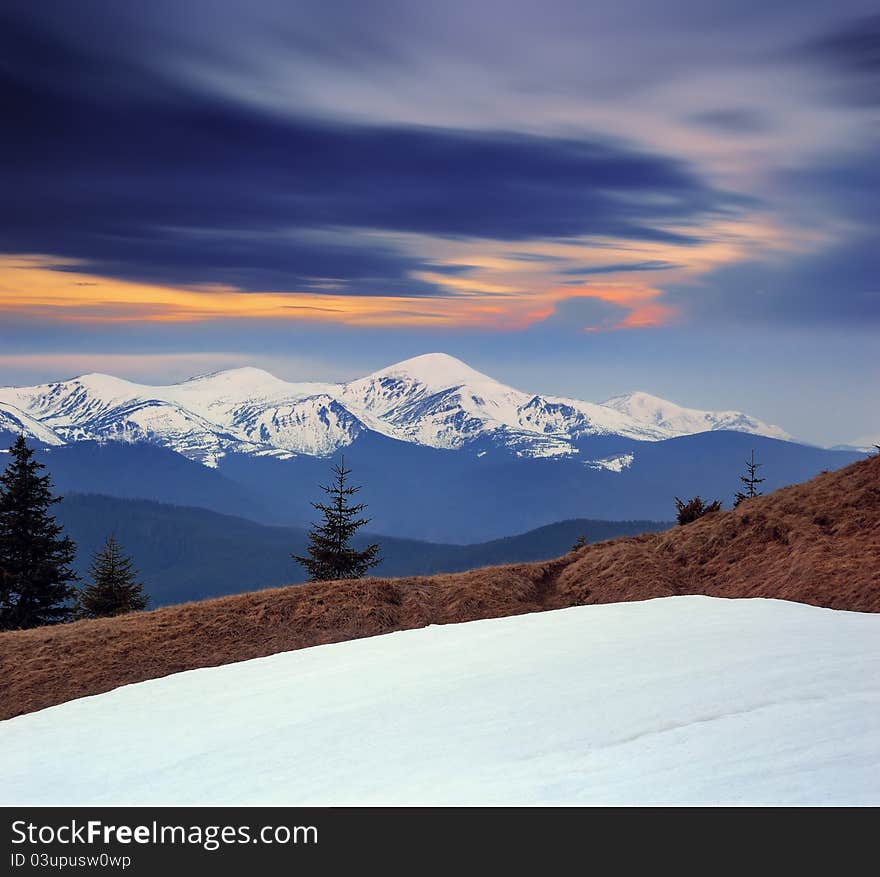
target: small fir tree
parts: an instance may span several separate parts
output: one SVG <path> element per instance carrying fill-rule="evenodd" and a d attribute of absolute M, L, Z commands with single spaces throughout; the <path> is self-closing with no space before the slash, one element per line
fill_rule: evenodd
<path fill-rule="evenodd" d="M 137 580 L 137 573 L 134 569 L 132 559 L 125 555 L 115 536 L 111 534 L 107 539 L 103 548 L 95 554 L 90 571 L 92 583 L 80 591 L 78 598 L 78 616 L 84 618 L 90 618 L 116 615 L 145 609 L 150 599 L 143 591 L 143 584 Z"/>
<path fill-rule="evenodd" d="M 575 551 L 586 546 L 587 542 L 585 535 L 581 534 L 576 539 L 572 546 L 571 551 Z"/>
<path fill-rule="evenodd" d="M 716 512 L 721 509 L 721 503 L 717 500 L 709 504 L 705 503 L 700 496 L 697 496 L 686 502 L 675 496 L 675 501 L 677 512 L 677 521 L 679 525 L 684 525 L 692 522 L 702 517 L 707 514 Z"/>
<path fill-rule="evenodd" d="M 290 555 L 308 571 L 310 581 L 359 578 L 365 575 L 368 570 L 381 562 L 378 544 L 372 544 L 359 551 L 351 546 L 350 541 L 359 528 L 369 523 L 369 519 L 357 517 L 367 507 L 362 503 L 351 504 L 351 497 L 362 488 L 348 485 L 346 481 L 352 470 L 345 469 L 344 459 L 332 468 L 335 478 L 331 485 L 319 487 L 332 499 L 327 503 L 312 503 L 313 507 L 323 515 L 323 521 L 312 526 L 308 534 L 309 539 L 308 556 Z"/>
<path fill-rule="evenodd" d="M 0 479 L 0 629 L 22 629 L 69 620 L 73 610 L 70 601 L 75 594 L 76 575 L 71 568 L 76 552 L 75 544 L 63 534 L 63 529 L 50 513 L 51 507 L 62 499 L 52 495 L 50 475 L 40 473 L 45 467 L 36 461 L 22 434 L 10 450 L 10 460 Z"/>
<path fill-rule="evenodd" d="M 750 459 L 746 461 L 747 475 L 740 475 L 740 480 L 745 486 L 745 490 L 736 492 L 734 503 L 734 507 L 736 507 L 745 500 L 762 494 L 756 487 L 766 479 L 757 475 L 757 471 L 764 465 L 755 462 L 754 450 L 752 450 Z"/>

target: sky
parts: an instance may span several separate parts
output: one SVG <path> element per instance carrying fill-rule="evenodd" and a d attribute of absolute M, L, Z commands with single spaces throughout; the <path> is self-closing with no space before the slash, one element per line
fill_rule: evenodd
<path fill-rule="evenodd" d="M 5 109 L 0 155 L 0 384 L 34 383 L 97 370 L 143 381 L 166 382 L 226 367 L 258 365 L 291 380 L 351 378 L 419 353 L 442 351 L 521 389 L 596 400 L 638 389 L 695 407 L 745 410 L 807 441 L 833 445 L 880 433 L 880 205 L 880 19 L 874 2 L 570 0 L 450 2 L 154 0 L 140 4 L 95 0 L 5 1 L 0 11 L 0 98 Z"/>

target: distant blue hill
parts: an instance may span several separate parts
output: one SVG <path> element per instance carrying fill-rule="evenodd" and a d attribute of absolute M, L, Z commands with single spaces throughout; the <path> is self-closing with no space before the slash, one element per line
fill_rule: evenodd
<path fill-rule="evenodd" d="M 765 492 L 810 478 L 821 471 L 839 468 L 865 456 L 858 452 L 824 449 L 736 432 L 715 431 L 654 442 L 636 441 L 618 437 L 594 437 L 581 442 L 577 456 L 527 460 L 490 446 L 448 451 L 414 445 L 368 433 L 346 450 L 345 457 L 372 519 L 371 529 L 398 537 L 445 543 L 480 543 L 573 517 L 603 520 L 668 520 L 674 515 L 674 496 L 719 499 L 728 507 L 740 485 L 738 479 L 752 449 L 761 465 Z M 318 484 L 326 482 L 331 461 L 302 455 L 288 460 L 231 455 L 222 459 L 218 469 L 210 469 L 168 450 L 148 445 L 80 443 L 40 451 L 61 492 L 97 493 L 199 507 L 268 524 L 305 527 L 312 518 L 311 501 L 319 498 Z M 631 454 L 632 462 L 620 471 L 610 471 L 593 462 Z"/>
<path fill-rule="evenodd" d="M 300 528 L 274 527 L 201 509 L 106 496 L 72 494 L 57 507 L 57 517 L 78 546 L 77 571 L 87 577 L 91 557 L 112 531 L 134 558 L 154 606 L 241 592 L 258 588 L 303 582 L 303 569 L 290 558 L 291 553 L 306 553 L 306 531 Z M 650 521 L 609 521 L 568 520 L 508 538 L 472 545 L 443 545 L 376 535 L 360 537 L 359 544 L 375 540 L 381 543 L 383 562 L 374 572 L 378 575 L 398 576 L 452 572 L 485 565 L 550 558 L 566 553 L 581 534 L 590 542 L 662 529 L 670 524 Z"/>

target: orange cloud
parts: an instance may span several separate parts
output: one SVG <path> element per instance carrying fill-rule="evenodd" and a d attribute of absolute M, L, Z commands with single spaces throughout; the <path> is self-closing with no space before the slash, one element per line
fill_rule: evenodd
<path fill-rule="evenodd" d="M 474 290 L 474 296 L 426 297 L 395 297 L 336 295 L 308 292 L 248 293 L 221 287 L 177 288 L 130 282 L 75 272 L 75 263 L 68 263 L 65 271 L 53 270 L 59 260 L 36 256 L 0 258 L 0 313 L 34 316 L 70 322 L 111 323 L 134 321 L 159 322 L 189 322 L 219 319 L 285 319 L 359 325 L 403 326 L 436 325 L 518 328 L 533 321 L 534 302 L 505 299 L 505 304 L 494 300 L 494 291 Z"/>
<path fill-rule="evenodd" d="M 550 317 L 558 303 L 573 297 L 591 297 L 625 308 L 629 313 L 612 328 L 660 327 L 676 319 L 677 311 L 662 302 L 662 290 L 651 283 L 689 283 L 710 270 L 742 259 L 789 251 L 806 245 L 804 240 L 764 218 L 754 217 L 748 220 L 718 222 L 699 229 L 700 240 L 689 244 L 593 239 L 512 244 L 507 241 L 454 240 L 399 234 L 388 237 L 395 245 L 439 266 L 463 269 L 459 272 L 429 271 L 413 273 L 413 281 L 433 283 L 442 294 L 435 296 L 362 296 L 311 290 L 248 293 L 222 286 L 172 287 L 90 275 L 82 263 L 45 256 L 0 256 L 0 314 L 14 314 L 78 323 L 156 322 L 190 322 L 225 319 L 264 319 L 333 323 L 352 326 L 468 327 L 503 330 L 521 329 Z M 626 271 L 625 266 L 611 273 L 590 273 L 607 265 L 622 265 L 657 261 L 674 267 L 658 272 Z M 559 271 L 582 268 L 583 283 L 561 285 Z"/>

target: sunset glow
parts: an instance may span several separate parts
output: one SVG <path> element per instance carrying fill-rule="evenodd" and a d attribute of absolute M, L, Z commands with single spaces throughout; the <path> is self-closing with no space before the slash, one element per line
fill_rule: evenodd
<path fill-rule="evenodd" d="M 10 381 L 50 378 L 52 361 L 72 372 L 122 356 L 131 374 L 184 378 L 207 357 L 212 367 L 261 361 L 295 379 L 336 379 L 431 350 L 443 350 L 496 374 L 504 362 L 514 379 L 579 398 L 640 387 L 698 406 L 750 407 L 764 393 L 767 419 L 783 419 L 811 435 L 835 431 L 814 423 L 815 392 L 855 436 L 879 429 L 880 406 L 869 395 L 880 321 L 878 185 L 878 16 L 870 0 L 739 5 L 631 0 L 603 3 L 404 4 L 375 0 L 368 14 L 356 4 L 343 16 L 323 2 L 185 0 L 176 6 L 88 0 L 74 11 L 61 3 L 13 3 L 0 16 L 0 89 L 9 121 L 0 140 L 0 355 Z M 712 370 L 680 367 L 682 349 L 713 362 Z"/>
<path fill-rule="evenodd" d="M 433 295 L 364 295 L 291 289 L 268 292 L 251 292 L 216 284 L 173 286 L 144 283 L 92 274 L 86 262 L 43 255 L 0 256 L 0 313 L 70 322 L 193 322 L 223 319 L 275 319 L 348 325 L 413 327 L 439 325 L 518 331 L 550 316 L 558 303 L 573 298 L 593 298 L 627 309 L 619 320 L 600 326 L 583 325 L 591 331 L 659 327 L 673 322 L 681 310 L 662 301 L 663 290 L 659 283 L 647 283 L 641 265 L 661 265 L 664 283 L 685 283 L 755 251 L 784 253 L 813 242 L 808 235 L 800 242 L 783 229 L 758 220 L 716 224 L 703 230 L 704 239 L 696 245 L 640 243 L 637 247 L 618 241 L 525 244 L 513 259 L 506 241 L 452 242 L 415 236 L 400 238 L 409 248 L 425 253 L 444 270 L 411 272 L 413 281 L 432 283 L 439 290 Z M 582 270 L 583 280 L 559 285 L 560 272 L 570 272 L 573 278 Z"/>

